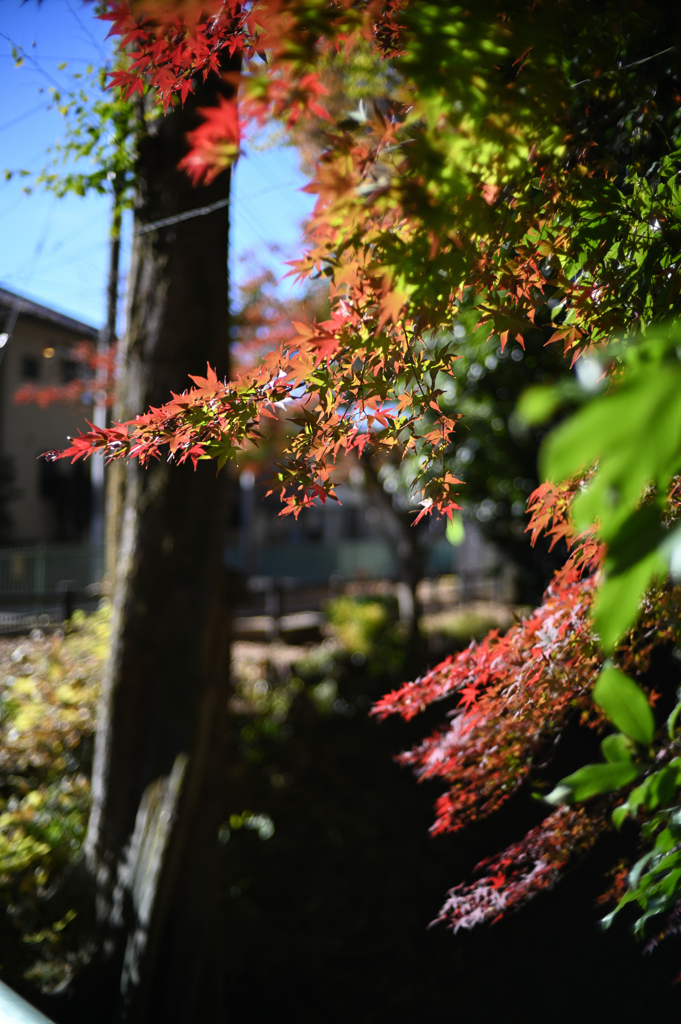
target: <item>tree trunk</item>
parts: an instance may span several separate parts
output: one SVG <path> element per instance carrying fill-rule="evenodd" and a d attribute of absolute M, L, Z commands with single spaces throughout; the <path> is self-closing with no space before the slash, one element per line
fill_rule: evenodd
<path fill-rule="evenodd" d="M 398 573 L 398 589 L 397 594 L 400 618 L 408 630 L 406 673 L 422 664 L 425 652 L 423 638 L 418 630 L 421 611 L 417 595 L 417 586 L 425 574 L 425 549 L 419 542 L 419 536 L 411 521 L 409 511 L 401 512 L 397 511 L 389 494 L 384 491 L 371 460 L 365 455 L 359 460 L 365 476 L 366 492 L 369 500 L 381 514 L 378 525 L 385 540 L 393 549 L 397 557 Z"/>
<path fill-rule="evenodd" d="M 182 467 L 157 462 L 146 470 L 133 463 L 126 467 L 125 500 L 114 597 L 112 649 L 96 740 L 92 786 L 93 805 L 85 847 L 86 865 L 96 889 L 97 918 L 113 962 L 122 962 L 119 1003 L 112 1021 L 188 1021 L 220 1019 L 220 985 L 215 983 L 215 891 L 218 867 L 217 831 L 224 816 L 221 766 L 225 748 L 229 666 L 229 611 L 222 553 L 226 503 L 226 473 L 216 476 L 214 464 Z M 210 186 L 196 190 L 176 167 L 186 150 L 185 134 L 199 123 L 195 108 L 216 102 L 217 93 L 229 90 L 213 75 L 186 103 L 155 123 L 140 144 L 133 258 L 129 289 L 127 333 L 122 347 L 118 418 L 129 418 L 187 388 L 189 373 L 204 373 L 207 360 L 221 375 L 228 372 L 228 207 L 140 234 L 145 225 L 229 198 L 230 175 L 224 172 Z"/>

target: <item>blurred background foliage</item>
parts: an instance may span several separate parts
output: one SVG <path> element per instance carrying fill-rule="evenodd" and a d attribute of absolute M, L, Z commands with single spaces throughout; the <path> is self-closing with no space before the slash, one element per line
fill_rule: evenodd
<path fill-rule="evenodd" d="M 0 899 L 7 912 L 8 927 L 0 928 L 0 957 L 8 973 L 30 979 L 45 992 L 59 992 L 88 954 L 78 940 L 74 911 L 53 899 L 65 868 L 78 864 L 89 811 L 92 738 L 110 633 L 110 606 L 105 601 L 92 615 L 77 610 L 64 629 L 47 636 L 36 628 L 29 637 L 0 639 Z M 234 642 L 232 659 L 234 766 L 241 783 L 234 788 L 235 809 L 219 832 L 218 841 L 225 846 L 242 829 L 266 840 L 275 834 L 274 810 L 262 793 L 262 778 L 268 795 L 286 793 L 297 775 L 291 764 L 308 759 L 317 742 L 316 731 L 361 718 L 360 733 L 376 727 L 365 717 L 373 700 L 403 676 L 407 630 L 399 618 L 398 602 L 392 595 L 352 596 L 341 594 L 326 603 L 327 637 L 320 643 L 295 646 L 278 641 L 271 643 Z M 456 647 L 490 628 L 489 617 L 464 615 L 450 634 Z M 343 771 L 341 761 L 328 771 Z M 447 626 L 438 630 L 447 637 Z"/>
<path fill-rule="evenodd" d="M 342 595 L 328 602 L 325 608 L 332 636 L 336 638 L 340 651 L 356 666 L 367 665 L 368 673 L 385 675 L 400 670 L 404 661 L 404 647 L 408 637 L 408 631 L 404 623 L 399 621 L 398 601 L 392 596 L 353 597 Z"/>
<path fill-rule="evenodd" d="M 237 641 L 233 644 L 230 752 L 227 783 L 232 805 L 215 838 L 222 851 L 222 883 L 215 895 L 223 920 L 222 956 L 232 984 L 234 1019 L 268 1020 L 293 1000 L 300 1021 L 340 1021 L 355 1011 L 362 1022 L 400 1021 L 441 1012 L 451 979 L 456 977 L 462 1006 L 474 1007 L 492 956 L 499 984 L 485 1003 L 485 1012 L 502 1012 L 501 999 L 519 999 L 528 1013 L 538 1012 L 555 986 L 555 964 L 572 955 L 576 970 L 588 975 L 590 962 L 599 962 L 599 977 L 622 970 L 657 980 L 660 1006 L 674 1003 L 661 987 L 670 975 L 669 953 L 644 962 L 623 930 L 610 935 L 604 948 L 593 923 L 600 912 L 588 902 L 602 891 L 601 871 L 609 851 L 572 875 L 556 893 L 491 931 L 457 938 L 441 928 L 427 930 L 453 874 L 467 873 L 494 841 L 530 824 L 544 812 L 522 796 L 513 800 L 500 819 L 432 842 L 428 834 L 437 786 L 417 786 L 392 756 L 415 741 L 424 727 L 391 720 L 378 725 L 366 714 L 374 700 L 403 678 L 404 643 L 396 602 L 388 597 L 340 594 L 327 605 L 327 635 L 321 642 L 299 645 Z M 2 901 L 9 912 L 0 931 L 0 954 L 7 976 L 56 994 L 45 1008 L 55 1019 L 78 1023 L 61 989 L 88 958 L 87 929 L 51 885 L 62 865 L 76 872 L 89 805 L 90 744 L 109 631 L 107 605 L 92 615 L 76 614 L 64 634 L 3 640 L 0 652 L 2 679 Z M 509 941 L 537 950 L 545 971 L 531 991 L 507 955 Z M 450 650 L 468 641 L 481 625 L 471 613 L 468 636 L 449 637 Z M 568 923 L 555 930 L 556 912 Z M 425 715 L 434 726 L 439 715 Z"/>
<path fill-rule="evenodd" d="M 537 461 L 539 447 L 550 425 L 546 422 L 532 425 L 516 411 L 518 396 L 527 387 L 553 384 L 565 376 L 570 364 L 560 343 L 546 343 L 554 328 L 542 325 L 525 333 L 524 347 L 511 341 L 502 349 L 497 336 L 487 337 L 486 329 L 477 325 L 478 311 L 473 307 L 464 313 L 455 327 L 458 358 L 452 364 L 453 377 L 442 380 L 444 394 L 440 402 L 444 408 L 461 414 L 456 440 L 457 444 L 448 461 L 448 468 L 465 484 L 460 491 L 463 514 L 476 522 L 484 536 L 498 547 L 514 566 L 518 601 L 537 605 L 552 574 L 564 562 L 565 552 L 560 545 L 549 554 L 547 542 L 541 539 L 533 547 L 526 531 L 526 507 L 528 495 L 539 485 Z M 566 414 L 575 403 L 566 402 L 561 412 Z"/>
<path fill-rule="evenodd" d="M 0 956 L 4 965 L 12 970 L 31 968 L 29 974 L 46 989 L 68 980 L 72 971 L 71 956 L 61 956 L 62 935 L 75 915 L 70 909 L 52 918 L 49 898 L 66 865 L 78 860 L 89 814 L 92 741 L 103 668 L 109 642 L 109 606 L 105 604 L 93 614 L 76 611 L 65 629 L 48 636 L 35 629 L 28 638 L 0 640 L 0 897 L 14 928 L 0 930 Z M 15 927 L 21 931 L 23 949 L 16 941 Z"/>

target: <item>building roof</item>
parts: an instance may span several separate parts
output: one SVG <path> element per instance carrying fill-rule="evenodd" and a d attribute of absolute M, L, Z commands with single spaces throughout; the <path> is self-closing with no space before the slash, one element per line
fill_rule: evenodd
<path fill-rule="evenodd" d="M 99 333 L 99 329 L 84 323 L 4 288 L 0 287 L 0 317 L 4 317 L 9 311 L 18 306 L 19 316 L 28 316 L 79 333 L 85 338 L 95 339 Z"/>

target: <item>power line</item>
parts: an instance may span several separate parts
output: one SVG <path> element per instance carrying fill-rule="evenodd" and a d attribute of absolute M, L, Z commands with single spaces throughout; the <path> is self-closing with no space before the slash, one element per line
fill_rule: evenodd
<path fill-rule="evenodd" d="M 11 340 L 18 319 L 25 305 L 26 301 L 24 297 L 17 296 L 14 302 L 8 311 L 5 321 L 4 328 L 4 332 L 0 336 L 0 364 L 4 356 L 7 345 Z M 52 219 L 52 215 L 48 215 L 44 223 L 44 230 L 42 236 L 36 245 L 32 259 L 33 263 L 30 276 L 32 278 L 46 241 L 51 225 Z"/>
<path fill-rule="evenodd" d="M 212 204 L 155 221 L 136 229 L 133 234 L 139 235 L 191 219 L 209 214 L 230 204 L 233 200 L 231 196 L 226 199 L 220 200 Z M 265 189 L 255 194 L 239 197 L 239 201 L 250 200 L 283 188 L 289 187 L 296 182 L 288 182 Z"/>
<path fill-rule="evenodd" d="M 235 216 L 244 220 L 251 231 L 253 231 L 265 246 L 271 245 L 271 238 L 266 237 L 267 232 L 263 225 L 258 223 L 258 219 L 248 207 L 235 209 Z"/>
<path fill-rule="evenodd" d="M 161 219 L 138 228 L 134 232 L 135 235 L 141 235 L 149 232 L 153 230 L 169 226 L 191 219 L 207 215 L 230 204 L 230 198 L 226 198 L 204 207 Z"/>
<path fill-rule="evenodd" d="M 48 104 L 42 103 L 35 107 L 1 125 L 0 126 L 0 131 L 3 131 L 22 121 L 30 116 L 40 110 L 48 110 Z"/>
<path fill-rule="evenodd" d="M 28 281 L 32 280 L 35 275 L 38 264 L 54 219 L 54 207 L 48 209 L 43 222 L 41 234 L 36 243 L 32 256 L 27 259 L 18 267 L 13 276 L 21 275 L 25 270 L 29 270 L 28 277 Z"/>
<path fill-rule="evenodd" d="M 66 62 L 73 63 L 79 63 L 88 65 L 93 63 L 93 59 L 91 58 L 80 56 L 70 56 L 62 54 L 56 55 L 50 55 L 41 53 L 41 60 L 44 61 Z M 0 54 L 0 61 L 7 61 L 14 60 L 10 54 Z"/>
<path fill-rule="evenodd" d="M 27 60 L 49 81 L 61 92 L 65 92 L 73 98 L 73 94 L 70 90 L 59 84 L 59 82 L 42 67 L 38 61 L 21 46 L 15 42 L 5 33 L 0 31 L 0 37 L 5 38 L 15 50 L 21 53 L 23 57 Z"/>
<path fill-rule="evenodd" d="M 88 37 L 98 52 L 103 63 L 106 63 L 107 57 L 98 41 L 81 18 L 77 11 L 72 6 L 70 0 L 66 0 L 67 5 L 71 13 Z"/>

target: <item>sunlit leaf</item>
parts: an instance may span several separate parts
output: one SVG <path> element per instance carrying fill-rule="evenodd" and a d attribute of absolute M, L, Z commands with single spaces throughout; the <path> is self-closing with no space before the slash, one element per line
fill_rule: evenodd
<path fill-rule="evenodd" d="M 627 737 L 620 733 L 616 733 L 605 737 L 601 744 L 601 749 L 606 760 L 613 763 L 625 761 L 631 761 L 632 757 L 631 747 Z"/>
<path fill-rule="evenodd" d="M 584 801 L 596 796 L 616 790 L 634 781 L 642 770 L 642 766 L 626 761 L 620 762 L 588 765 L 562 780 L 544 799 L 549 803 L 558 804 Z"/>
<path fill-rule="evenodd" d="M 653 738 L 655 727 L 653 714 L 645 694 L 635 682 L 622 672 L 613 666 L 608 666 L 601 672 L 593 692 L 593 699 L 602 709 L 613 723 L 627 736 L 641 743 L 650 744 Z"/>

